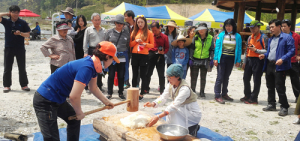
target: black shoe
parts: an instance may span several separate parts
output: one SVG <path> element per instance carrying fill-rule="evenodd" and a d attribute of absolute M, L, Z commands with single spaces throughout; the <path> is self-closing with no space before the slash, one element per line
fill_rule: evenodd
<path fill-rule="evenodd" d="M 233 99 L 227 95 L 225 95 L 221 97 L 224 98 L 222 99 L 229 101 L 233 101 Z"/>
<path fill-rule="evenodd" d="M 143 99 L 143 95 L 142 98 L 140 95 L 139 97 L 139 101 L 141 101 Z"/>
<path fill-rule="evenodd" d="M 250 99 L 245 96 L 239 100 L 242 102 L 244 102 L 248 100 Z"/>
<path fill-rule="evenodd" d="M 106 96 L 108 100 L 109 98 L 109 101 L 112 97 L 112 95 L 108 95 L 109 96 Z"/>
<path fill-rule="evenodd" d="M 119 97 L 122 99 L 120 100 L 125 100 L 126 99 L 123 94 L 119 94 Z"/>
<path fill-rule="evenodd" d="M 102 87 L 98 88 L 100 89 L 102 93 L 105 93 L 105 91 Z"/>
<path fill-rule="evenodd" d="M 141 92 L 141 96 L 143 94 L 149 94 L 149 91 L 147 90 L 145 90 Z"/>
<path fill-rule="evenodd" d="M 276 111 L 276 106 L 269 104 L 269 106 L 268 104 L 266 108 L 263 108 L 263 111 Z"/>
<path fill-rule="evenodd" d="M 297 98 L 296 96 L 295 102 L 296 104 L 298 100 L 298 96 Z"/>
<path fill-rule="evenodd" d="M 206 97 L 204 92 L 200 92 L 200 96 L 201 98 L 205 98 Z"/>
<path fill-rule="evenodd" d="M 286 108 L 281 107 L 280 112 L 277 114 L 280 116 L 284 116 L 288 115 L 288 109 Z"/>

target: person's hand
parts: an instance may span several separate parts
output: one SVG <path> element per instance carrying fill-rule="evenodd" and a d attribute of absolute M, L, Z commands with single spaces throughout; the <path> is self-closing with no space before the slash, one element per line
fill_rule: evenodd
<path fill-rule="evenodd" d="M 135 41 L 139 43 L 143 42 L 142 41 L 141 39 L 136 39 Z"/>
<path fill-rule="evenodd" d="M 156 105 L 152 102 L 148 102 L 144 104 L 144 107 L 154 107 Z"/>
<path fill-rule="evenodd" d="M 60 56 L 55 54 L 53 54 L 49 55 L 50 58 L 56 60 L 57 60 L 61 57 Z"/>
<path fill-rule="evenodd" d="M 240 63 L 236 63 L 235 66 L 238 67 L 240 66 Z"/>
<path fill-rule="evenodd" d="M 158 122 L 159 118 L 158 116 L 153 116 L 155 117 L 152 117 L 150 121 L 147 125 L 147 127 L 151 127 L 152 126 Z"/>
<path fill-rule="evenodd" d="M 14 35 L 20 35 L 21 32 L 18 30 L 15 32 L 14 31 Z"/>
<path fill-rule="evenodd" d="M 250 48 L 249 46 L 249 50 L 254 51 L 255 53 L 256 49 L 254 45 L 253 44 Z"/>
<path fill-rule="evenodd" d="M 158 54 L 164 54 L 164 49 L 161 50 L 163 51 L 158 50 Z"/>
<path fill-rule="evenodd" d="M 77 31 L 78 33 L 80 30 L 80 28 L 78 28 Z"/>
<path fill-rule="evenodd" d="M 146 46 L 148 44 L 146 43 L 142 43 L 143 46 Z"/>
<path fill-rule="evenodd" d="M 110 101 L 108 101 L 105 105 L 110 107 L 107 109 L 113 109 L 114 108 L 114 104 Z"/>
<path fill-rule="evenodd" d="M 88 56 L 88 54 L 84 54 L 84 58 Z"/>
<path fill-rule="evenodd" d="M 265 55 L 264 54 L 260 54 L 259 57 L 260 61 L 261 60 L 265 58 Z"/>
<path fill-rule="evenodd" d="M 283 61 L 284 60 L 280 59 L 276 61 L 275 65 L 279 65 L 278 66 L 282 65 Z"/>
<path fill-rule="evenodd" d="M 300 56 L 296 56 L 296 61 L 300 61 Z"/>
<path fill-rule="evenodd" d="M 218 61 L 216 60 L 214 60 L 214 64 L 217 68 L 218 64 Z"/>
<path fill-rule="evenodd" d="M 85 114 L 83 112 L 79 114 L 76 114 L 76 120 L 82 120 L 85 116 Z"/>
<path fill-rule="evenodd" d="M 245 63 L 243 63 L 242 68 L 244 71 L 245 67 Z"/>

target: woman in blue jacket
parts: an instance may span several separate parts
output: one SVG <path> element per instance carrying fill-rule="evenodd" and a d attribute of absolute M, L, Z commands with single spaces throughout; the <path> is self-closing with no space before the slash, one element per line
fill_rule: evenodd
<path fill-rule="evenodd" d="M 242 39 L 240 35 L 241 34 L 236 33 L 237 29 L 236 23 L 235 23 L 234 19 L 227 19 L 224 23 L 223 29 L 224 31 L 219 34 L 216 41 L 216 45 L 214 53 L 214 64 L 217 68 L 217 78 L 216 80 L 214 89 L 215 93 L 215 99 L 218 103 L 223 104 L 225 104 L 224 100 L 230 101 L 234 100 L 228 96 L 228 89 L 229 77 L 232 71 L 234 65 L 234 63 L 236 67 L 240 67 L 242 48 Z"/>

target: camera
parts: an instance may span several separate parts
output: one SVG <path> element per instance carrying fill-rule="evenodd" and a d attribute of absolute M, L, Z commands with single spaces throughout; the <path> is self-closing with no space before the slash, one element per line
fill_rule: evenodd
<path fill-rule="evenodd" d="M 159 51 L 162 51 L 163 49 L 162 45 L 161 47 L 160 45 L 158 48 Z"/>
<path fill-rule="evenodd" d="M 11 32 L 13 35 L 16 31 L 17 30 L 12 30 Z"/>

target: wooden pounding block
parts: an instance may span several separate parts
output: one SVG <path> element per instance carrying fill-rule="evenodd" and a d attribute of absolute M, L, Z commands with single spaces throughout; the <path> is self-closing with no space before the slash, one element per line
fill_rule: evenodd
<path fill-rule="evenodd" d="M 139 105 L 139 88 L 128 88 L 127 91 L 127 100 L 129 100 L 130 98 L 131 102 L 127 103 L 127 111 L 130 112 L 134 112 L 138 111 Z"/>
<path fill-rule="evenodd" d="M 135 113 L 131 112 L 126 112 L 128 113 L 124 113 L 110 116 L 106 117 L 98 118 L 94 119 L 93 122 L 94 131 L 100 134 L 103 140 L 104 137 L 107 141 L 163 141 L 160 137 L 160 136 L 156 128 L 158 125 L 167 123 L 164 120 L 160 119 L 153 127 L 149 127 L 140 129 L 134 129 L 128 128 L 123 126 L 120 120 L 120 119 L 128 116 Z M 198 139 L 190 135 L 187 135 L 183 141 L 200 141 L 200 139 Z M 138 114 L 152 117 L 155 114 L 150 114 L 142 111 L 138 111 Z"/>

